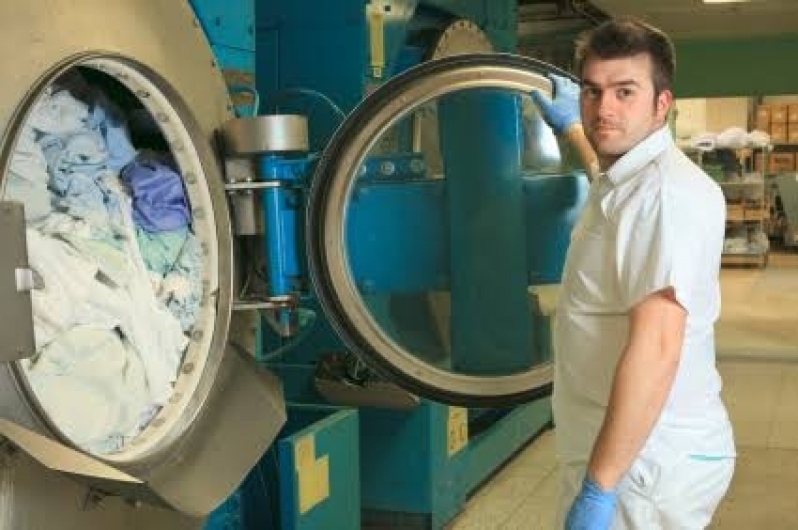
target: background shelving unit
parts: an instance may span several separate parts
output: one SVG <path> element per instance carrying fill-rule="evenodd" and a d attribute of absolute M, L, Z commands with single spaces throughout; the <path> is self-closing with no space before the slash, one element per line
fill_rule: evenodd
<path fill-rule="evenodd" d="M 760 163 L 767 167 L 771 146 L 737 149 L 719 149 L 712 151 L 703 151 L 683 145 L 683 151 L 717 181 L 723 192 L 727 207 L 726 228 L 722 258 L 721 262 L 722 266 L 753 266 L 765 268 L 768 263 L 770 246 L 767 231 L 771 211 L 770 194 L 766 192 L 766 181 L 762 171 L 752 171 L 756 157 L 760 156 Z M 734 170 L 730 172 L 730 166 L 734 166 Z"/>
<path fill-rule="evenodd" d="M 769 207 L 765 190 L 765 180 L 761 174 L 750 173 L 740 180 L 719 181 L 727 204 L 726 234 L 721 262 L 723 266 L 738 265 L 751 265 L 763 268 L 767 266 L 770 247 L 764 224 L 769 218 Z"/>

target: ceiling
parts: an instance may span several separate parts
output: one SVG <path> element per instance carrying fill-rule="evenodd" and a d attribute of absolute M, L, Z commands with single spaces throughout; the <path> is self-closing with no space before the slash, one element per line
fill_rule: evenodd
<path fill-rule="evenodd" d="M 629 15 L 639 17 L 658 27 L 675 39 L 702 38 L 734 38 L 771 35 L 798 34 L 798 0 L 752 0 L 747 2 L 720 4 L 706 4 L 701 0 L 673 0 L 663 1 L 641 0 L 589 0 L 591 4 L 610 16 Z M 586 4 L 577 1 L 571 4 Z"/>

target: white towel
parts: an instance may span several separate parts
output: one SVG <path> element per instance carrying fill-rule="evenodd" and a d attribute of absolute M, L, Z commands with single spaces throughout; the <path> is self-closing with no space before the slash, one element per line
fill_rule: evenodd
<path fill-rule="evenodd" d="M 748 146 L 748 133 L 742 127 L 730 127 L 721 132 L 717 137 L 716 144 L 716 148 L 739 149 L 744 148 Z"/>
<path fill-rule="evenodd" d="M 690 140 L 690 146 L 701 151 L 709 152 L 715 149 L 717 136 L 713 133 L 705 132 L 693 136 Z"/>

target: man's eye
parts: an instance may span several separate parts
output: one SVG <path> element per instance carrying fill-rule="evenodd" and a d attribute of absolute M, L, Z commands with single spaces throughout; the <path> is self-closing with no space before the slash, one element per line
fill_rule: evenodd
<path fill-rule="evenodd" d="M 591 88 L 584 88 L 582 92 L 583 92 L 584 96 L 589 99 L 594 99 L 598 98 L 600 94 L 598 90 Z"/>
<path fill-rule="evenodd" d="M 632 95 L 633 91 L 630 89 L 626 88 L 622 88 L 617 91 L 618 97 L 623 99 L 628 97 Z"/>

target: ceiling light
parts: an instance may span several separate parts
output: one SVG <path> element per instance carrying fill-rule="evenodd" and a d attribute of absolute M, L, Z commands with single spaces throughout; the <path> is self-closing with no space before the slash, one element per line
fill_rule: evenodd
<path fill-rule="evenodd" d="M 711 4 L 733 3 L 746 3 L 752 1 L 750 0 L 703 0 L 704 3 Z"/>

